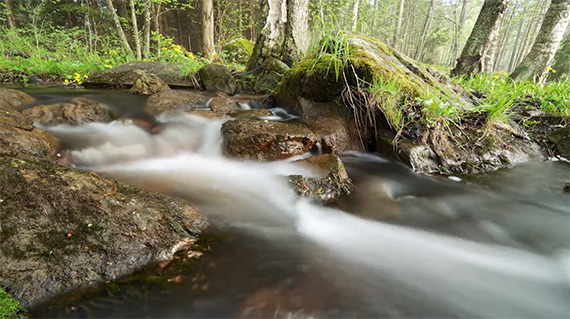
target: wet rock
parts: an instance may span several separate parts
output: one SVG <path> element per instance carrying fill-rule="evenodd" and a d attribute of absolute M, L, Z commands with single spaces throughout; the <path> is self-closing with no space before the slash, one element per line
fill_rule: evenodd
<path fill-rule="evenodd" d="M 147 73 L 143 71 L 139 70 L 134 71 L 138 76 L 133 85 L 129 91 L 132 94 L 150 95 L 166 90 L 170 89 L 168 85 L 164 83 L 162 79 L 156 75 Z"/>
<path fill-rule="evenodd" d="M 275 107 L 275 101 L 272 95 L 264 94 L 246 94 L 242 95 L 231 96 L 232 100 L 240 105 L 240 107 L 256 109 L 267 109 Z"/>
<path fill-rule="evenodd" d="M 59 144 L 56 138 L 44 131 L 34 127 L 31 120 L 19 112 L 10 108 L 0 107 L 0 155 L 14 155 L 23 152 L 38 155 L 52 156 L 56 154 L 59 147 Z"/>
<path fill-rule="evenodd" d="M 270 160 L 278 160 L 287 158 L 292 156 L 304 154 L 313 148 L 313 147 L 318 140 L 317 137 L 305 124 L 296 122 L 282 122 L 266 121 L 247 119 L 236 119 L 225 123 L 222 127 L 223 144 L 222 148 L 226 155 L 245 159 Z"/>
<path fill-rule="evenodd" d="M 284 76 L 290 69 L 290 67 L 281 61 L 273 58 L 267 58 L 261 66 L 261 71 L 255 80 L 254 89 L 256 93 L 270 93 L 277 92 L 278 86 L 279 88 L 279 83 Z"/>
<path fill-rule="evenodd" d="M 192 110 L 186 112 L 187 114 L 194 115 L 209 119 L 221 119 L 227 116 L 223 113 L 218 113 L 211 110 Z"/>
<path fill-rule="evenodd" d="M 253 43 L 241 36 L 231 38 L 222 48 L 223 55 L 226 62 L 231 62 L 245 64 L 247 63 L 253 51 Z"/>
<path fill-rule="evenodd" d="M 302 118 L 302 121 L 321 139 L 322 151 L 326 153 L 340 153 L 351 149 L 350 144 L 350 140 L 346 122 L 344 118 L 338 115 L 330 114 L 323 116 L 307 116 Z"/>
<path fill-rule="evenodd" d="M 63 124 L 76 125 L 94 122 L 108 122 L 112 120 L 112 113 L 109 107 L 97 101 L 86 98 L 73 98 L 70 102 L 47 105 L 41 105 L 26 109 L 22 113 L 35 122 L 44 125 L 54 125 Z"/>
<path fill-rule="evenodd" d="M 322 176 L 321 178 L 307 178 L 300 175 L 293 175 L 289 176 L 289 180 L 296 192 L 300 195 L 310 199 L 319 201 L 325 204 L 332 204 L 351 194 L 353 187 L 352 181 L 350 180 L 342 162 L 338 156 L 331 154 L 324 154 L 297 161 L 297 162 L 307 166 L 315 170 L 315 173 Z"/>
<path fill-rule="evenodd" d="M 167 111 L 174 110 L 181 110 L 188 111 L 206 107 L 206 104 L 212 97 L 197 91 L 167 90 L 155 94 L 151 95 L 146 102 L 146 111 L 154 115 Z"/>
<path fill-rule="evenodd" d="M 199 74 L 203 84 L 206 89 L 210 91 L 218 91 L 226 93 L 231 95 L 235 94 L 236 90 L 236 83 L 234 78 L 226 67 L 222 65 L 210 64 L 203 67 L 199 70 Z"/>
<path fill-rule="evenodd" d="M 62 167 L 47 159 L 20 153 L 17 157 L 0 155 L 0 243 L 0 284 L 26 307 L 69 290 L 124 276 L 150 263 L 156 263 L 170 259 L 176 251 L 189 247 L 205 225 L 197 211 L 182 201 L 122 184 L 87 172 L 77 171 Z"/>
<path fill-rule="evenodd" d="M 123 64 L 90 76 L 83 84 L 87 86 L 129 86 L 133 85 L 139 76 L 138 72 L 143 71 L 149 74 L 153 74 L 160 78 L 164 83 L 170 86 L 178 86 L 194 88 L 198 88 L 196 79 L 192 75 L 184 72 L 184 64 L 180 63 L 161 62 L 149 61 L 136 61 Z"/>
<path fill-rule="evenodd" d="M 241 109 L 238 103 L 227 97 L 215 97 L 210 100 L 208 105 L 211 110 L 217 113 L 229 113 L 237 111 Z"/>
<path fill-rule="evenodd" d="M 0 107 L 11 109 L 15 109 L 19 106 L 26 103 L 30 103 L 35 101 L 35 99 L 29 95 L 23 92 L 17 90 L 11 89 L 0 88 Z"/>
<path fill-rule="evenodd" d="M 567 127 L 560 128 L 551 132 L 548 136 L 548 140 L 553 144 L 557 151 L 559 155 L 567 159 L 570 159 L 570 126 L 565 126 Z"/>
<path fill-rule="evenodd" d="M 248 110 L 238 111 L 230 114 L 231 117 L 236 118 L 255 118 L 271 116 L 274 114 L 269 110 L 267 109 L 250 109 L 252 110 Z"/>

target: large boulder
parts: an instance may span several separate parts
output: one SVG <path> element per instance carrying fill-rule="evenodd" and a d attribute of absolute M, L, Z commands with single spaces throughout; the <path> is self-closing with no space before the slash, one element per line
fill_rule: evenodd
<path fill-rule="evenodd" d="M 29 95 L 23 92 L 17 90 L 11 89 L 0 88 L 0 107 L 11 109 L 15 109 L 19 106 L 23 104 L 30 103 L 35 101 L 35 99 Z"/>
<path fill-rule="evenodd" d="M 36 155 L 48 156 L 52 156 L 56 154 L 59 147 L 59 143 L 54 137 L 42 130 L 34 127 L 32 121 L 21 113 L 10 108 L 0 107 L 0 154 L 9 155 L 13 155 L 24 152 Z"/>
<path fill-rule="evenodd" d="M 110 108 L 104 104 L 94 100 L 86 98 L 74 98 L 69 102 L 46 105 L 39 105 L 26 109 L 21 112 L 34 122 L 44 125 L 56 125 L 61 124 L 78 125 L 93 122 L 108 122 L 113 119 L 112 112 Z"/>
<path fill-rule="evenodd" d="M 212 97 L 202 92 L 196 91 L 170 90 L 165 90 L 155 94 L 151 95 L 146 102 L 146 111 L 153 115 L 172 110 L 180 110 L 189 111 L 207 107 L 207 103 Z"/>
<path fill-rule="evenodd" d="M 236 119 L 225 123 L 222 127 L 223 145 L 223 150 L 226 155 L 244 159 L 267 160 L 279 160 L 306 153 L 311 150 L 318 141 L 317 137 L 305 124 L 296 122 L 285 122 L 265 121 L 249 119 Z"/>
<path fill-rule="evenodd" d="M 160 78 L 164 83 L 170 86 L 175 86 L 197 88 L 197 82 L 193 74 L 188 74 L 185 70 L 185 64 L 179 63 L 148 61 L 135 61 L 123 64 L 101 72 L 92 75 L 82 84 L 88 87 L 91 86 L 132 86 L 139 76 L 139 72 L 143 71 L 149 74 L 154 74 Z"/>
<path fill-rule="evenodd" d="M 292 185 L 294 190 L 300 195 L 307 198 L 327 204 L 333 204 L 350 195 L 353 189 L 353 185 L 347 173 L 341 160 L 338 156 L 331 154 L 322 154 L 324 155 L 313 156 L 296 162 L 313 170 L 318 177 L 307 178 L 301 175 L 293 175 L 289 176 L 289 180 Z"/>
<path fill-rule="evenodd" d="M 457 84 L 447 76 L 433 69 L 421 65 L 394 49 L 374 39 L 356 36 L 348 38 L 346 45 L 341 46 L 343 52 L 314 52 L 298 63 L 287 73 L 281 82 L 277 98 L 278 104 L 287 106 L 290 111 L 305 119 L 315 133 L 324 129 L 330 145 L 339 139 L 339 150 L 361 149 L 377 152 L 404 160 L 418 172 L 451 174 L 460 173 L 478 173 L 509 166 L 542 155 L 538 146 L 512 127 L 498 123 L 488 123 L 486 114 L 475 112 L 474 106 L 481 102 L 472 93 Z M 327 128 L 327 120 L 319 120 L 323 115 L 336 114 L 336 123 L 344 123 L 346 130 Z"/>
<path fill-rule="evenodd" d="M 68 169 L 44 158 L 21 154 L 17 157 L 0 155 L 0 265 L 0 285 L 27 307 L 63 292 L 124 276 L 148 264 L 169 260 L 179 250 L 191 247 L 195 237 L 205 225 L 198 212 L 183 201 L 132 187 L 85 172 Z"/>
<path fill-rule="evenodd" d="M 223 92 L 232 95 L 236 92 L 236 83 L 234 78 L 226 67 L 222 65 L 214 64 L 210 64 L 203 67 L 199 70 L 199 74 L 203 84 L 206 89 L 210 91 Z"/>

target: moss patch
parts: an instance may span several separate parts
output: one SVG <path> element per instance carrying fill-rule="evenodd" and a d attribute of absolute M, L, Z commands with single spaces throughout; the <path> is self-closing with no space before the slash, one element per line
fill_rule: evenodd
<path fill-rule="evenodd" d="M 21 305 L 17 300 L 7 293 L 0 287 L 0 319 L 8 319 L 19 318 L 23 317 L 23 309 Z"/>

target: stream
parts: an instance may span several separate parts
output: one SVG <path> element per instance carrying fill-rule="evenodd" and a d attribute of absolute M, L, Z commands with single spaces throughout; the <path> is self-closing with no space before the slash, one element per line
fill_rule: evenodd
<path fill-rule="evenodd" d="M 162 127 L 158 134 L 150 134 L 128 121 L 45 128 L 71 149 L 75 166 L 141 187 L 189 200 L 209 219 L 215 239 L 201 258 L 182 259 L 176 263 L 178 278 L 154 285 L 136 279 L 139 274 L 112 287 L 108 282 L 102 287 L 65 295 L 30 310 L 31 317 L 95 318 L 99 317 L 200 318 L 306 318 L 455 317 L 566 318 L 570 316 L 570 196 L 561 188 L 570 178 L 569 163 L 560 161 L 536 161 L 482 175 L 445 177 L 419 175 L 401 164 L 375 154 L 348 153 L 341 156 L 349 175 L 355 183 L 355 192 L 350 201 L 338 208 L 323 207 L 296 196 L 287 183 L 286 176 L 292 174 L 312 175 L 308 170 L 291 161 L 264 163 L 234 160 L 222 156 L 220 130 L 223 120 L 208 120 L 180 112 L 166 112 L 156 118 Z M 118 91 L 28 89 L 28 93 L 44 104 L 83 95 L 107 103 L 119 114 L 140 117 L 149 116 L 142 112 L 145 98 Z"/>

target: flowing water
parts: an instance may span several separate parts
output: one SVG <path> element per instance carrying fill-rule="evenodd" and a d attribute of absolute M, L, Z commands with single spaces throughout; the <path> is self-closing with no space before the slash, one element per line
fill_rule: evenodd
<path fill-rule="evenodd" d="M 523 317 L 566 318 L 570 316 L 570 197 L 562 191 L 562 185 L 570 179 L 568 164 L 563 162 L 534 162 L 480 176 L 446 178 L 417 175 L 402 165 L 373 154 L 351 153 L 342 157 L 356 188 L 353 198 L 339 209 L 321 207 L 296 196 L 288 185 L 286 176 L 290 174 L 311 175 L 309 171 L 291 161 L 264 163 L 232 160 L 221 156 L 220 121 L 206 120 L 177 111 L 159 115 L 160 133 L 151 134 L 127 121 L 46 128 L 74 150 L 71 154 L 75 165 L 145 188 L 187 199 L 208 217 L 221 239 L 211 244 L 212 250 L 180 272 L 185 280 L 174 280 L 164 285 L 149 287 L 132 283 L 129 289 L 103 290 L 78 298 L 66 296 L 30 311 L 34 317 L 327 317 Z M 144 101 L 132 100 L 128 110 L 137 110 Z M 132 288 L 141 290 L 141 294 L 132 294 Z"/>

